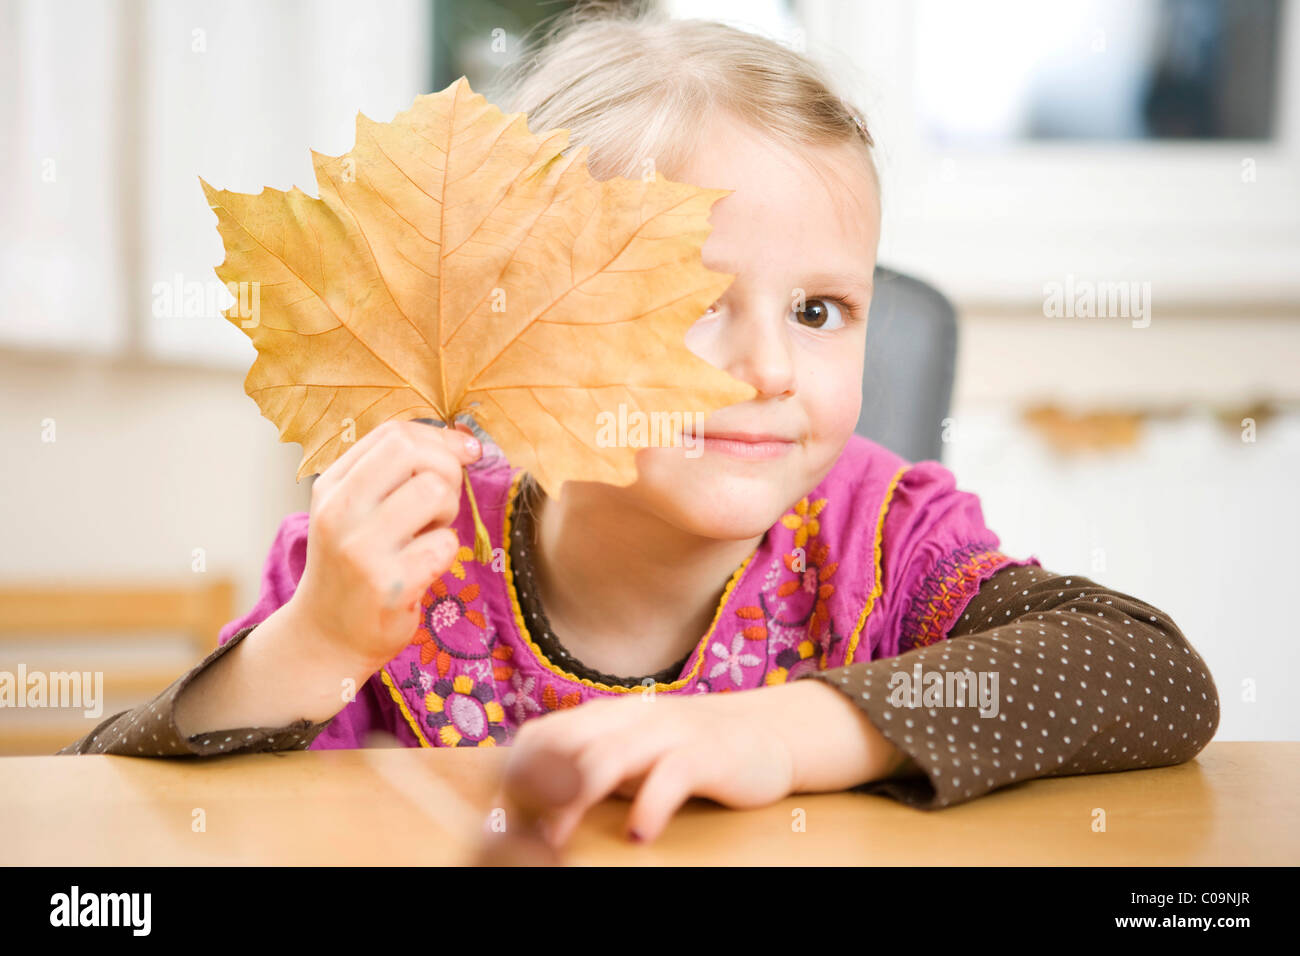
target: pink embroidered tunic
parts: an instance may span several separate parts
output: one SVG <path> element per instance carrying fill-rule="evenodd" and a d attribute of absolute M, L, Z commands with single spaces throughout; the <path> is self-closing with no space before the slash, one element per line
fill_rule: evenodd
<path fill-rule="evenodd" d="M 672 694 L 725 693 L 793 680 L 816 679 L 843 694 L 918 771 L 863 783 L 855 791 L 888 796 L 920 809 L 939 809 L 1040 777 L 1165 766 L 1189 760 L 1216 734 L 1219 697 L 1208 668 L 1167 614 L 1142 601 L 1077 575 L 1059 574 L 1000 553 L 974 495 L 956 490 L 951 474 L 934 461 L 909 464 L 871 442 L 854 436 L 824 480 L 787 510 L 730 578 L 706 634 L 681 662 L 646 678 L 602 674 L 574 659 L 550 630 L 532 584 L 527 486 L 493 447 L 470 470 L 470 479 L 496 553 L 488 564 L 476 563 L 468 546 L 424 594 L 422 619 L 410 645 L 376 673 L 338 714 L 318 724 L 304 718 L 281 727 L 235 727 L 183 736 L 176 722 L 176 703 L 191 683 L 254 632 L 257 625 L 292 596 L 304 570 L 309 522 L 305 511 L 283 519 L 265 563 L 260 599 L 248 614 L 222 628 L 219 646 L 153 700 L 108 717 L 59 753 L 204 758 L 237 753 L 363 747 L 371 729 L 393 732 L 408 746 L 492 746 L 509 743 L 523 722 L 601 695 L 640 693 L 647 685 Z M 925 702 L 902 711 L 893 696 L 896 679 L 920 669 L 930 676 L 972 671 L 1002 674 L 996 710 Z M 456 530 L 464 543 L 472 540 L 471 513 L 464 492 Z"/>
<path fill-rule="evenodd" d="M 812 671 L 883 658 L 942 639 L 984 579 L 1006 566 L 1037 564 L 1035 559 L 1016 561 L 998 551 L 998 538 L 985 527 L 977 497 L 957 490 L 951 474 L 936 462 L 909 463 L 855 434 L 825 478 L 776 522 L 728 581 L 709 628 L 672 680 L 613 685 L 582 676 L 543 651 L 525 618 L 509 541 L 518 516 L 521 470 L 512 467 L 491 445 L 468 472 L 495 553 L 490 565 L 472 560 L 473 522 L 465 490 L 454 527 L 463 544 L 453 565 L 426 589 L 420 625 L 410 645 L 378 671 L 311 744 L 312 749 L 356 748 L 371 729 L 387 729 L 409 746 L 490 746 L 509 743 L 516 728 L 531 718 L 599 696 L 639 693 L 651 685 L 659 694 L 729 693 L 792 680 Z M 303 573 L 309 514 L 300 511 L 283 520 L 269 555 L 262 597 L 250 613 L 223 628 L 220 642 L 261 621 L 290 597 Z"/>

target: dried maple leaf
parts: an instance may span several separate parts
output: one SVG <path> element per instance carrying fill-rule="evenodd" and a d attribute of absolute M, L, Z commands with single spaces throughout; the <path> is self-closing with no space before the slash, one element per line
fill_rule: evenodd
<path fill-rule="evenodd" d="M 322 471 L 355 440 L 386 420 L 431 417 L 449 424 L 467 413 L 490 435 L 513 465 L 529 470 L 549 496 L 566 480 L 593 480 L 625 485 L 634 481 L 636 447 L 599 440 L 600 413 L 703 413 L 756 396 L 753 388 L 692 354 L 684 345 L 684 334 L 735 278 L 704 268 L 700 255 L 713 202 L 731 192 L 665 180 L 592 179 L 586 167 L 586 148 L 566 154 L 568 130 L 531 134 L 524 113 L 503 114 L 461 78 L 439 93 L 422 96 L 389 124 L 357 116 L 355 148 L 340 157 L 312 153 L 320 197 L 266 188 L 256 195 L 216 190 L 201 179 L 227 253 L 216 274 L 227 283 L 259 283 L 255 317 L 238 302 L 225 315 L 250 336 L 258 352 L 244 386 L 284 439 L 304 446 L 298 477 Z"/>

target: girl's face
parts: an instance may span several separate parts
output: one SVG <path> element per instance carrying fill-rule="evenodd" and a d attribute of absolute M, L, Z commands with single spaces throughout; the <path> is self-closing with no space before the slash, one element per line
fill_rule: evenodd
<path fill-rule="evenodd" d="M 857 424 L 861 404 L 866 322 L 880 231 L 878 185 L 858 147 L 784 147 L 725 114 L 714 122 L 703 146 L 685 169 L 674 170 L 671 178 L 705 187 L 735 190 L 712 206 L 711 231 L 701 254 L 707 268 L 736 275 L 723 297 L 689 330 L 685 344 L 700 357 L 756 388 L 755 399 L 720 409 L 703 419 L 703 448 L 659 447 L 637 451 L 638 480 L 622 492 L 676 527 L 711 538 L 738 539 L 761 534 L 828 473 Z M 735 443 L 707 437 L 724 433 L 775 439 L 760 445 Z"/>

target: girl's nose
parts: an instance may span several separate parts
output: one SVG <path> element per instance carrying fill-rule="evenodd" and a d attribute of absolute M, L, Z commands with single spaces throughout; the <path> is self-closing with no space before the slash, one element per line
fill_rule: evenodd
<path fill-rule="evenodd" d="M 711 309 L 687 334 L 686 345 L 696 354 L 756 389 L 759 399 L 789 397 L 795 393 L 796 378 L 793 360 L 785 334 L 785 315 L 773 319 L 769 314 L 760 315 L 732 310 L 720 317 Z"/>

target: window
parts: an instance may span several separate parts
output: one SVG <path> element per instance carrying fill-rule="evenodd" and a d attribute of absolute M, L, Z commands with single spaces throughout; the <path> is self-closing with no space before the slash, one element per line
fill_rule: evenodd
<path fill-rule="evenodd" d="M 1165 47 L 1198 30 L 1160 21 L 1165 12 L 1218 9 L 1217 3 L 1069 2 L 1046 4 L 1001 0 L 969 4 L 932 0 L 864 0 L 860 3 L 804 2 L 797 7 L 807 26 L 810 52 L 824 61 L 864 109 L 878 141 L 884 191 L 881 261 L 937 282 L 963 306 L 1039 309 L 1045 285 L 1073 276 L 1098 281 L 1150 281 L 1157 308 L 1224 306 L 1237 310 L 1300 303 L 1300 96 L 1300 23 L 1296 3 L 1259 0 L 1224 5 L 1251 9 L 1257 19 L 1232 42 L 1217 34 L 1235 62 L 1250 63 L 1255 77 L 1223 80 L 1216 95 L 1238 97 L 1237 81 L 1258 92 L 1261 102 L 1231 115 L 1175 120 L 1181 108 L 1141 106 L 1160 63 Z M 1091 73 L 1061 75 L 1063 49 L 1090 58 Z M 1044 121 L 1033 97 L 1071 104 L 1068 115 Z M 1211 131 L 1197 136 L 1180 135 L 1190 126 Z M 1266 37 L 1257 23 L 1277 23 Z"/>
<path fill-rule="evenodd" d="M 0 128 L 13 148 L 0 154 L 6 213 L 0 217 L 0 291 L 9 305 L 0 321 L 0 344 L 248 367 L 255 353 L 248 339 L 219 314 L 231 300 L 213 270 L 225 257 L 215 220 L 199 184 L 200 175 L 215 187 L 254 193 L 267 185 L 316 193 L 310 151 L 337 154 L 352 148 L 357 111 L 384 122 L 428 91 L 433 25 L 428 0 L 381 0 L 361 5 L 343 0 L 310 2 L 148 2 L 141 4 L 15 0 L 4 7 L 0 57 L 7 95 L 0 100 Z"/>
<path fill-rule="evenodd" d="M 919 125 L 927 139 L 941 147 L 1043 140 L 1273 140 L 1280 72 L 1278 58 L 1281 3 L 1277 0 L 1063 0 L 1047 4 L 1016 0 L 959 4 L 946 0 L 919 0 L 916 6 L 917 39 L 915 68 Z"/>
<path fill-rule="evenodd" d="M 5 147 L 0 154 L 0 292 L 6 305 L 0 318 L 0 342 L 45 348 L 73 347 L 93 354 L 119 349 L 124 339 L 126 281 L 119 223 L 132 212 L 123 208 L 124 159 L 118 149 L 120 79 L 116 67 L 125 32 L 117 8 L 89 0 L 54 4 L 23 0 L 0 8 L 0 87 L 0 129 Z"/>

